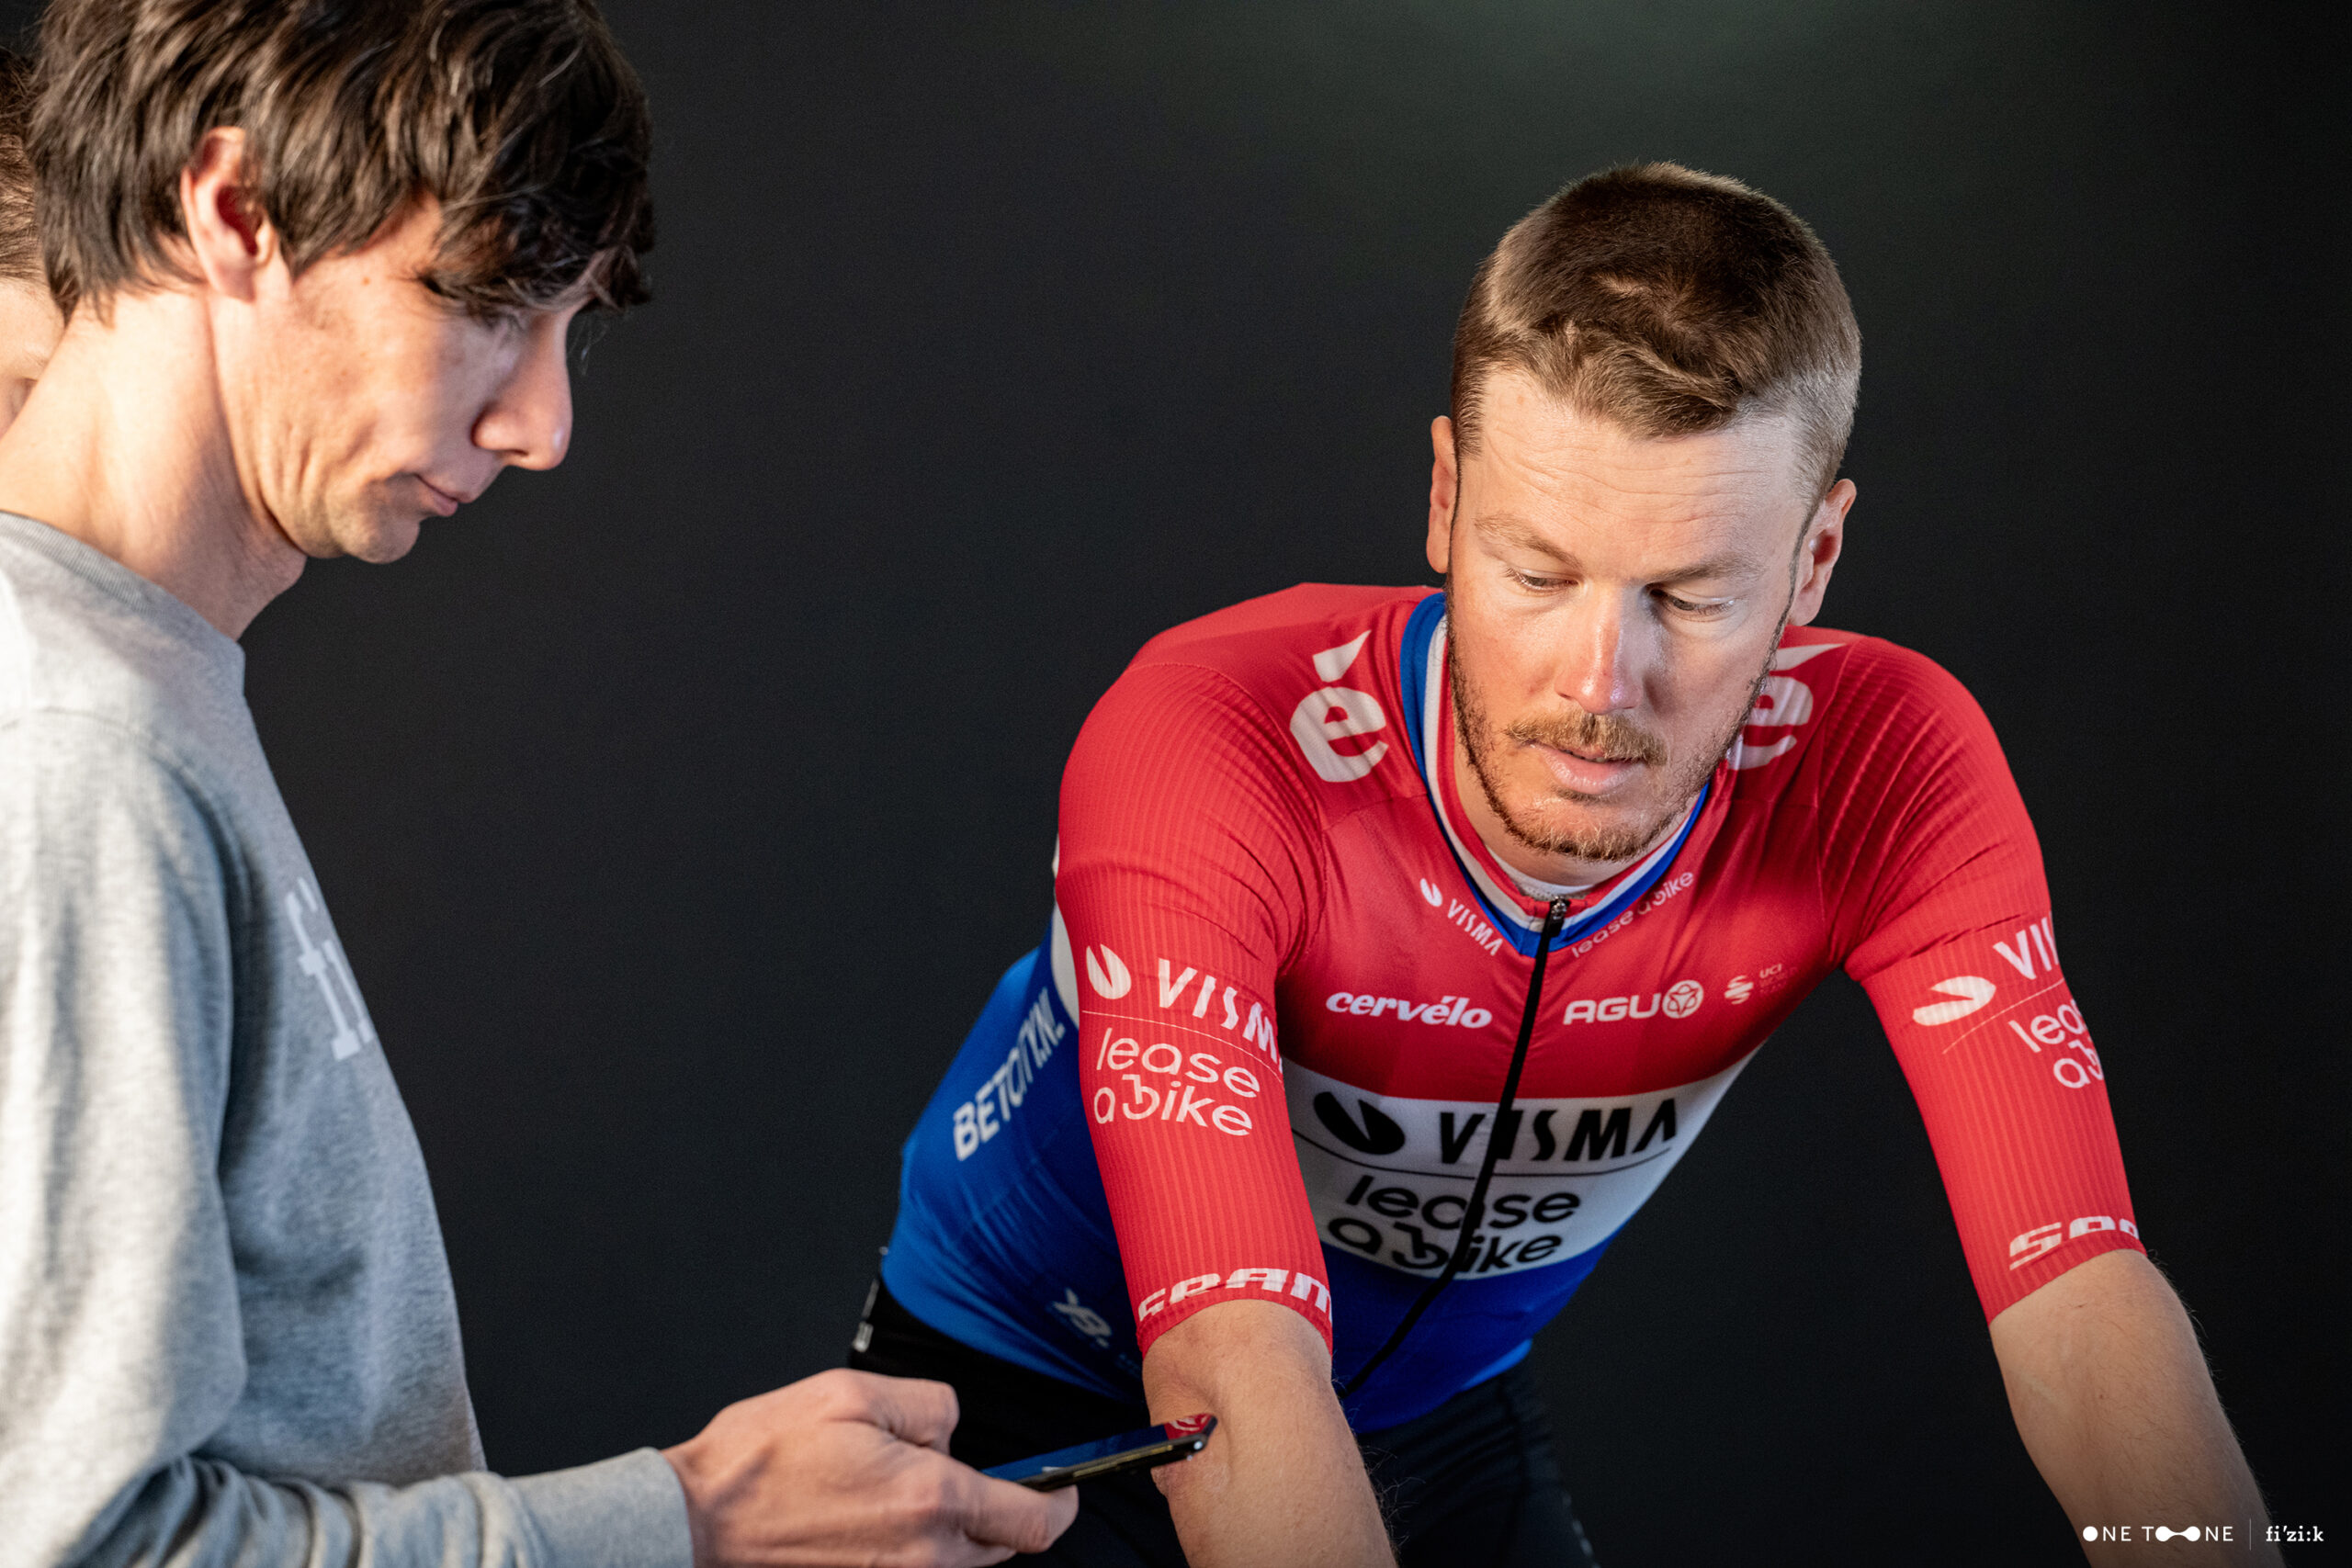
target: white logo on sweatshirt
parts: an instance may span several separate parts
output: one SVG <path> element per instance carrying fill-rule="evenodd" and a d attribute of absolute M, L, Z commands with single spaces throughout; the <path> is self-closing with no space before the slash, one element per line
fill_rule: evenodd
<path fill-rule="evenodd" d="M 377 1043 L 378 1038 L 344 953 L 324 917 L 323 903 L 310 879 L 302 878 L 284 897 L 284 908 L 299 948 L 297 966 L 317 984 L 335 1029 L 330 1042 L 334 1057 L 339 1061 L 354 1055 L 365 1045 Z M 306 915 L 319 919 L 321 930 L 315 941 L 306 923 Z"/>

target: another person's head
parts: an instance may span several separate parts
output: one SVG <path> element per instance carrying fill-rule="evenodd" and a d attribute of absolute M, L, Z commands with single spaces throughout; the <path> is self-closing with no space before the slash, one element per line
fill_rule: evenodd
<path fill-rule="evenodd" d="M 10 51 L 0 50 L 0 433 L 10 425 L 54 347 L 63 324 L 43 272 L 37 223 L 33 172 L 26 146 L 33 82 L 28 63 Z"/>
<path fill-rule="evenodd" d="M 87 330 L 171 337 L 211 361 L 199 383 L 219 399 L 243 495 L 303 553 L 393 559 L 412 547 L 424 514 L 447 513 L 479 494 L 506 465 L 546 468 L 562 459 L 571 429 L 565 335 L 575 312 L 641 300 L 640 254 L 650 245 L 648 114 L 640 86 L 591 0 L 55 0 L 44 17 L 30 143 L 48 276 L 68 320 L 67 345 Z"/>
<path fill-rule="evenodd" d="M 1540 855 L 1612 863 L 1636 854 L 1679 815 L 1736 737 L 1761 686 L 1783 626 L 1813 619 L 1835 562 L 1854 487 L 1837 477 L 1856 406 L 1860 335 L 1834 265 L 1814 234 L 1781 205 L 1735 182 L 1658 163 L 1599 174 L 1565 189 L 1510 230 L 1476 274 L 1455 333 L 1452 418 L 1436 421 L 1428 556 L 1447 580 L 1452 678 L 1460 738 L 1487 804 L 1511 838 Z"/>

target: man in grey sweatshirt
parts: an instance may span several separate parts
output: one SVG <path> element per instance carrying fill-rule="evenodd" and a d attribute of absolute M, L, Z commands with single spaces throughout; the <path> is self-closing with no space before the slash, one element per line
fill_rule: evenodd
<path fill-rule="evenodd" d="M 944 1456 L 954 1399 L 943 1387 L 834 1371 L 730 1407 L 689 1443 L 519 1480 L 485 1472 L 467 1390 L 450 1281 L 421 1153 L 322 894 L 274 784 L 242 695 L 241 631 L 315 556 L 390 560 L 509 466 L 553 467 L 571 433 L 565 333 L 579 310 L 641 299 L 636 259 L 649 243 L 642 95 L 588 1 L 60 0 L 44 21 L 45 81 L 32 131 L 47 265 L 69 323 L 46 375 L 0 446 L 0 1568 L 80 1564 L 713 1567 L 766 1562 L 987 1562 L 1049 1543 L 1075 1504 L 983 1478 Z"/>

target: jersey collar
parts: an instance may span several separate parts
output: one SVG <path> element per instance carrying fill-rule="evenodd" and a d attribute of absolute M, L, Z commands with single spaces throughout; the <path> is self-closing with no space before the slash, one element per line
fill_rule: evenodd
<path fill-rule="evenodd" d="M 1415 763 L 1423 779 L 1433 815 L 1464 876 L 1494 927 L 1522 954 L 1533 954 L 1550 906 L 1522 894 L 1475 830 L 1468 829 L 1456 791 L 1452 761 L 1453 715 L 1445 671 L 1446 622 L 1442 592 L 1423 598 L 1409 616 L 1402 641 L 1399 674 L 1404 713 Z M 1666 839 L 1641 860 L 1569 904 L 1569 915 L 1554 944 L 1555 950 L 1608 923 L 1634 906 L 1668 870 L 1699 818 L 1713 784 L 1711 778 Z"/>

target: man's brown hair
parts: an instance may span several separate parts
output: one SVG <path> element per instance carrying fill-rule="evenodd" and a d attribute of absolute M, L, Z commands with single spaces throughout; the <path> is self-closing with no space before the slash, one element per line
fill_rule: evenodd
<path fill-rule="evenodd" d="M 277 231 L 291 270 L 359 247 L 421 199 L 440 203 L 440 255 L 423 281 L 443 298 L 480 317 L 547 306 L 583 283 L 595 305 L 621 308 L 646 298 L 639 260 L 653 239 L 647 176 L 650 125 L 642 89 L 592 0 L 55 0 L 43 17 L 29 141 L 48 277 L 64 312 L 180 276 L 172 243 L 184 236 L 178 182 L 209 130 L 242 129 L 251 197 Z"/>
<path fill-rule="evenodd" d="M 31 72 L 26 62 L 13 51 L 0 48 L 0 280 L 46 288 L 35 217 L 34 177 L 26 146 L 32 86 Z"/>
<path fill-rule="evenodd" d="M 1717 430 L 1747 412 L 1792 416 L 1817 496 L 1833 484 L 1850 432 L 1860 376 L 1860 338 L 1849 299 L 1828 254 L 1807 226 L 1785 207 L 1736 181 L 1661 162 L 1608 170 L 1570 185 L 1514 226 L 1477 270 L 1456 328 L 1451 389 L 1456 450 L 1475 451 L 1484 382 L 1499 367 L 1521 370 L 1549 395 L 1647 438 Z"/>

